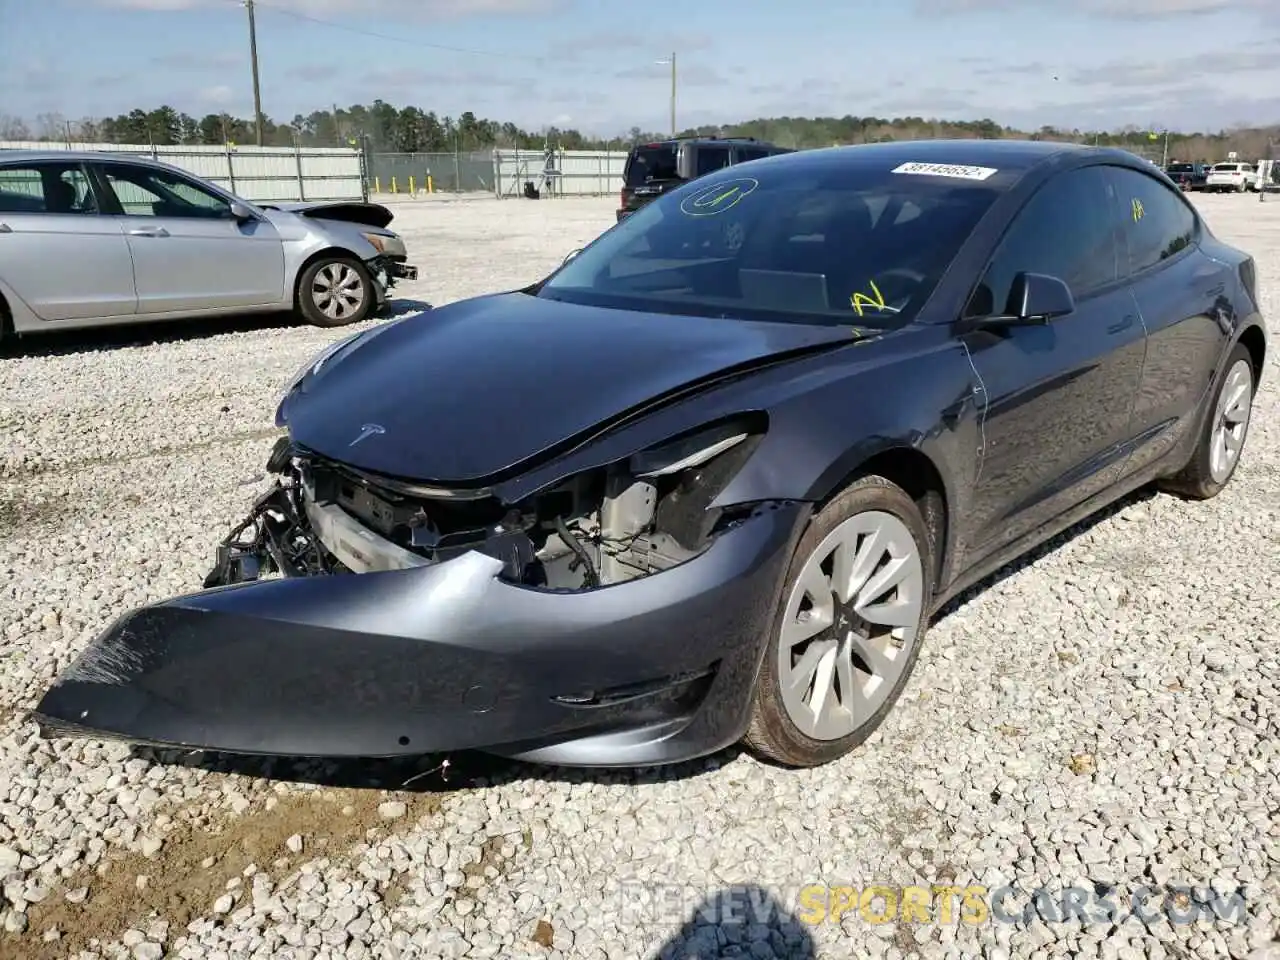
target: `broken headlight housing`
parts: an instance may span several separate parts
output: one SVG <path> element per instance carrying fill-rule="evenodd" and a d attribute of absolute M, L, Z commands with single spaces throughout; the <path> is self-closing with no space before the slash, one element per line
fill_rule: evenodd
<path fill-rule="evenodd" d="M 741 418 L 703 427 L 632 455 L 628 463 L 628 472 L 639 481 L 654 485 L 657 498 L 654 520 L 657 528 L 666 532 L 686 550 L 701 550 L 712 533 L 736 512 L 733 507 L 712 509 L 712 503 L 729 485 L 753 453 L 764 434 L 765 424 L 752 418 Z"/>

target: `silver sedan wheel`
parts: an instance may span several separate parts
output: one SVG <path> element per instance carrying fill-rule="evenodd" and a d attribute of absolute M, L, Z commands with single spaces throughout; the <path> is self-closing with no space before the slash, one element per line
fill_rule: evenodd
<path fill-rule="evenodd" d="M 802 733 L 816 740 L 837 740 L 852 733 L 872 717 L 899 681 L 918 639 L 924 588 L 923 566 L 918 548 L 907 526 L 890 512 L 870 511 L 850 517 L 833 530 L 807 559 L 788 599 L 778 649 L 778 673 L 782 702 L 789 718 Z"/>
<path fill-rule="evenodd" d="M 1252 371 L 1248 361 L 1243 359 L 1236 362 L 1228 373 L 1218 399 L 1210 446 L 1210 474 L 1215 483 L 1223 483 L 1230 477 L 1242 450 L 1251 411 L 1252 389 Z"/>
<path fill-rule="evenodd" d="M 332 320 L 343 320 L 356 314 L 362 306 L 367 293 L 363 279 L 349 263 L 330 263 L 316 273 L 312 285 L 312 298 L 317 309 Z"/>

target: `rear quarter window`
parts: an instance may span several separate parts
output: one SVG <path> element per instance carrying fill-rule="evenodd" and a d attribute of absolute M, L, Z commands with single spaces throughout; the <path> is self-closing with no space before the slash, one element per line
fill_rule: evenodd
<path fill-rule="evenodd" d="M 676 150 L 673 145 L 656 145 L 634 148 L 628 159 L 625 171 L 625 181 L 627 186 L 632 187 L 641 186 L 648 182 L 678 179 L 677 168 Z"/>

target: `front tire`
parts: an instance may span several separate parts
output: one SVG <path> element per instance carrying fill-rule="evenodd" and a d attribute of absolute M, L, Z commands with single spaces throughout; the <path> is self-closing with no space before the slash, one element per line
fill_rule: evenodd
<path fill-rule="evenodd" d="M 318 327 L 338 327 L 360 322 L 370 314 L 376 302 L 372 279 L 364 265 L 355 258 L 336 255 L 322 257 L 307 267 L 300 278 L 297 293 L 297 309 L 304 320 Z"/>
<path fill-rule="evenodd" d="M 1191 459 L 1179 473 L 1160 482 L 1161 489 L 1197 500 L 1205 500 L 1217 496 L 1233 477 L 1245 445 L 1256 385 L 1251 355 L 1244 345 L 1238 343 L 1231 353 L 1212 400 L 1212 405 Z"/>
<path fill-rule="evenodd" d="M 847 754 L 871 736 L 895 704 L 912 671 L 926 632 L 934 585 L 931 539 L 918 507 L 902 489 L 882 477 L 867 476 L 846 488 L 813 518 L 794 553 L 753 696 L 752 717 L 743 743 L 759 755 L 793 767 L 814 767 Z"/>

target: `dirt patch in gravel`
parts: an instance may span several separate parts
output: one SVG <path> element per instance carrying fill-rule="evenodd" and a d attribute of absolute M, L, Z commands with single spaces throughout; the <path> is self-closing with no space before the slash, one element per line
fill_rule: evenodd
<path fill-rule="evenodd" d="M 37 495 L 29 496 L 15 489 L 11 491 L 0 490 L 0 536 L 6 537 L 15 535 L 20 531 L 54 527 L 58 525 L 64 517 L 68 517 L 68 511 L 63 503 L 56 499 Z"/>
<path fill-rule="evenodd" d="M 327 789 L 277 795 L 269 809 L 263 804 L 219 824 L 203 826 L 181 818 L 166 836 L 161 850 L 150 858 L 133 852 L 108 857 L 95 868 L 65 882 L 64 887 L 28 909 L 28 929 L 21 937 L 0 934 L 0 960 L 59 960 L 94 946 L 93 940 L 108 944 L 133 928 L 145 933 L 156 920 L 168 921 L 168 943 L 184 935 L 189 922 L 211 915 L 214 902 L 226 893 L 228 881 L 240 876 L 234 909 L 238 909 L 253 884 L 244 872 L 252 866 L 279 882 L 311 859 L 344 857 L 356 843 L 384 836 L 398 825 L 408 826 L 439 808 L 440 797 L 429 794 L 390 794 L 381 790 Z M 406 803 L 406 815 L 393 821 L 382 820 L 377 807 L 391 797 Z M 286 844 L 295 834 L 303 837 L 303 850 L 295 855 Z M 87 887 L 87 898 L 77 904 L 69 901 L 65 894 Z M 53 928 L 62 936 L 47 943 L 43 938 Z M 140 888 L 138 877 L 148 878 Z"/>

